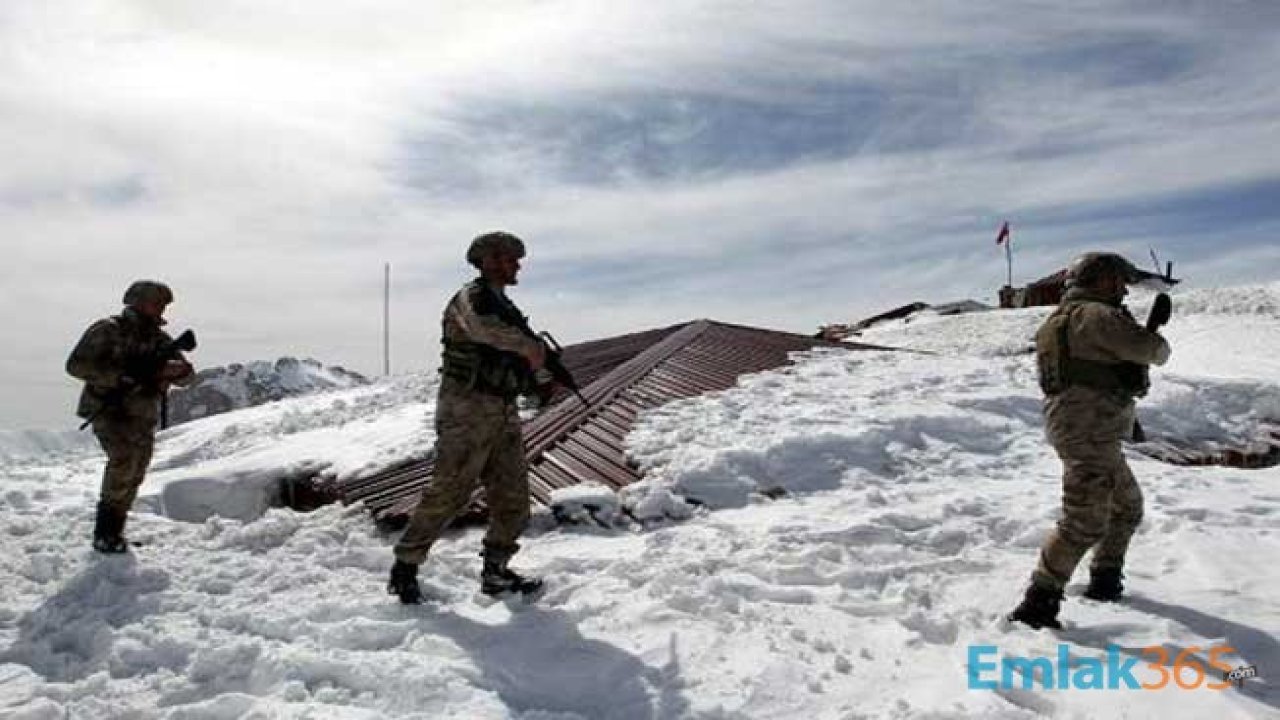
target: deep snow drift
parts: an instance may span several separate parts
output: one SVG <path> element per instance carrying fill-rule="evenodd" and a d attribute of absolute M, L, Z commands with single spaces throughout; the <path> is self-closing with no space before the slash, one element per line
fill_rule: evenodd
<path fill-rule="evenodd" d="M 630 439 L 630 450 L 650 475 L 616 501 L 592 487 L 565 494 L 565 512 L 590 523 L 558 526 L 542 513 L 515 564 L 544 573 L 549 589 L 535 605 L 490 601 L 477 594 L 479 530 L 452 533 L 438 545 L 422 574 L 433 603 L 403 609 L 382 592 L 393 540 L 376 532 L 361 509 L 332 507 L 308 514 L 268 508 L 272 488 L 292 473 L 360 473 L 430 449 L 431 382 L 412 376 L 203 419 L 165 432 L 131 529 L 147 545 L 128 558 L 102 558 L 86 548 L 101 458 L 93 447 L 72 440 L 0 454 L 0 532 L 9 551 L 0 556 L 0 717 L 43 718 L 656 718 L 1275 717 L 1280 711 L 1278 640 L 1280 469 L 1182 468 L 1132 455 L 1148 512 L 1130 555 L 1128 602 L 1111 606 L 1082 600 L 1074 584 L 1064 607 L 1065 630 L 1034 632 L 1000 619 L 1017 601 L 1041 540 L 1057 515 L 1059 463 L 1043 441 L 1029 339 L 1047 308 L 931 318 L 873 328 L 866 340 L 938 353 L 822 351 L 799 354 L 796 366 L 749 377 L 727 392 L 672 404 L 647 414 Z M 1154 389 L 1139 408 L 1150 435 L 1251 439 L 1261 420 L 1280 418 L 1280 285 L 1177 293 L 1170 365 L 1153 373 Z M 1114 650 L 1142 683 L 1172 669 L 1148 667 L 1150 645 L 1203 658 L 1221 644 L 1235 649 L 1215 657 L 1232 666 L 1254 665 L 1261 677 L 1224 690 L 1054 690 L 1013 688 L 969 689 L 968 666 L 973 647 L 994 646 L 993 658 L 1059 657 L 1078 669 Z"/>

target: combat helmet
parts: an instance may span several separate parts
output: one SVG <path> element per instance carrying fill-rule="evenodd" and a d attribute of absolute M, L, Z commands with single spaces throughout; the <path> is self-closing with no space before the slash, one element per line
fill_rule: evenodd
<path fill-rule="evenodd" d="M 471 243 L 466 254 L 467 262 L 477 268 L 481 267 L 483 259 L 491 254 L 501 252 L 510 254 L 522 259 L 525 255 L 525 247 L 523 241 L 513 234 L 502 231 L 494 231 L 477 236 Z"/>
<path fill-rule="evenodd" d="M 1076 257 L 1068 266 L 1065 280 L 1068 287 L 1096 287 L 1103 278 L 1110 276 L 1121 276 L 1127 284 L 1135 283 L 1142 279 L 1142 275 L 1134 265 L 1119 254 L 1108 252 L 1089 252 Z"/>
<path fill-rule="evenodd" d="M 170 288 L 162 282 L 151 280 L 139 280 L 132 283 L 125 292 L 121 302 L 125 305 L 132 307 L 145 302 L 159 302 L 165 304 L 173 303 L 174 295 Z"/>

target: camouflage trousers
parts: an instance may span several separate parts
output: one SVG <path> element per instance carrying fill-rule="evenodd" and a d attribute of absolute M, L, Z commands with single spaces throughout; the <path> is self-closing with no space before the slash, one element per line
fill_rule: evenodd
<path fill-rule="evenodd" d="M 1084 554 L 1093 548 L 1092 569 L 1122 568 L 1130 540 L 1140 523 L 1143 515 L 1143 495 L 1122 454 L 1120 441 L 1054 445 L 1064 465 L 1062 513 L 1056 527 L 1042 547 L 1038 564 L 1033 574 L 1033 582 L 1060 590 L 1067 584 Z"/>
<path fill-rule="evenodd" d="M 101 418 L 93 422 L 93 432 L 107 456 L 107 463 L 103 474 L 99 502 L 111 508 L 122 515 L 127 514 L 137 496 L 152 456 L 155 436 L 155 423 L 149 420 Z"/>
<path fill-rule="evenodd" d="M 424 561 L 431 547 L 447 526 L 469 503 L 478 485 L 483 485 L 490 520 L 484 542 L 485 558 L 504 562 L 518 550 L 517 540 L 527 525 L 530 513 L 530 497 L 521 426 L 515 404 L 502 398 L 465 390 L 446 379 L 442 385 L 436 412 L 437 441 L 434 476 L 424 489 L 406 530 L 394 550 L 397 560 L 417 565 Z"/>

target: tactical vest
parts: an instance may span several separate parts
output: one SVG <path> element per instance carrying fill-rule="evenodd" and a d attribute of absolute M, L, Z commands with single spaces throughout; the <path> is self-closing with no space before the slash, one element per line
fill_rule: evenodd
<path fill-rule="evenodd" d="M 114 329 L 110 335 L 97 337 L 110 339 L 109 343 L 89 352 L 91 356 L 96 356 L 95 364 L 104 364 L 116 367 L 140 384 L 136 390 L 128 394 L 122 408 L 115 416 L 141 417 L 145 420 L 158 416 L 161 393 L 158 383 L 140 369 L 147 357 L 155 355 L 169 340 L 168 336 L 158 327 L 132 316 L 127 312 L 98 321 L 88 332 L 92 332 L 105 326 Z M 98 386 L 86 381 L 75 412 L 79 417 L 89 418 L 101 413 L 113 394 L 119 392 L 118 388 Z"/>
<path fill-rule="evenodd" d="M 1057 395 L 1072 386 L 1085 386 L 1131 398 L 1145 396 L 1149 388 L 1149 371 L 1145 365 L 1127 362 L 1108 363 L 1077 358 L 1071 355 L 1068 335 L 1072 316 L 1083 306 L 1084 302 L 1067 302 L 1059 306 L 1036 334 L 1036 348 L 1039 382 L 1042 391 L 1048 396 Z"/>
<path fill-rule="evenodd" d="M 488 345 L 466 341 L 450 340 L 442 331 L 442 375 L 460 382 L 468 389 L 509 399 L 532 393 L 536 387 L 534 376 L 526 360 L 519 354 L 500 350 Z M 476 281 L 462 291 L 487 293 L 486 300 L 502 322 L 517 328 L 528 321 L 509 300 L 494 292 L 480 281 Z"/>

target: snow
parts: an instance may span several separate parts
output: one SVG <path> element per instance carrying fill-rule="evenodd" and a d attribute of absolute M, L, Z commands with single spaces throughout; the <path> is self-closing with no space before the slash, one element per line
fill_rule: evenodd
<path fill-rule="evenodd" d="M 98 447 L 91 433 L 71 430 L 57 431 L 34 429 L 32 430 L 0 430 L 0 464 L 7 465 L 31 461 L 48 462 L 52 457 L 79 454 Z"/>
<path fill-rule="evenodd" d="M 585 483 L 574 487 L 557 489 L 551 494 L 550 501 L 551 509 L 557 521 L 565 523 L 593 524 L 609 528 L 622 520 L 619 495 L 606 485 L 595 483 Z"/>
<path fill-rule="evenodd" d="M 305 476 L 350 477 L 430 450 L 433 381 L 410 375 L 197 420 L 162 432 L 152 471 L 129 527 L 145 544 L 126 557 L 100 557 L 86 548 L 102 459 L 84 436 L 0 435 L 0 594 L 0 718 L 511 718 L 547 720 L 659 718 L 1276 717 L 1280 704 L 1274 673 L 1279 664 L 1280 470 L 1172 467 L 1136 454 L 1129 458 L 1146 496 L 1146 517 L 1131 549 L 1127 602 L 1110 606 L 1078 598 L 1083 567 L 1068 592 L 1062 631 L 1032 631 L 1000 620 L 1016 603 L 1058 506 L 1060 464 L 1044 442 L 1029 339 L 1048 308 L 912 318 L 867 330 L 863 340 L 930 352 L 811 351 L 791 367 L 751 376 L 729 391 L 668 405 L 643 415 L 628 444 L 648 477 L 615 496 L 600 485 L 562 490 L 533 524 L 513 565 L 543 574 L 548 586 L 537 602 L 493 601 L 477 593 L 481 529 L 451 532 L 436 546 L 422 576 L 430 603 L 404 608 L 383 592 L 395 537 L 378 532 L 361 507 L 328 507 L 306 514 L 275 507 L 282 479 Z M 1168 335 L 1175 352 L 1139 409 L 1149 433 L 1242 441 L 1254 437 L 1262 420 L 1280 418 L 1280 285 L 1178 291 Z M 969 647 L 994 644 L 1002 657 L 1054 657 L 1063 645 L 1074 663 L 1105 657 L 1108 645 L 1142 661 L 1134 673 L 1143 682 L 1156 676 L 1143 647 L 1206 648 L 1230 644 L 1229 665 L 1257 665 L 1260 678 L 1226 690 L 969 690 Z M 1133 304 L 1140 317 L 1150 297 L 1137 295 Z"/>
<path fill-rule="evenodd" d="M 326 390 L 343 389 L 368 384 L 364 377 L 340 367 L 328 367 L 310 358 L 283 357 L 273 362 L 261 361 L 202 369 L 189 387 L 175 389 L 170 396 L 170 418 L 173 425 L 220 413 L 282 399 Z"/>
<path fill-rule="evenodd" d="M 250 521 L 272 506 L 280 506 L 285 481 L 310 478 L 341 479 L 362 475 L 402 460 L 423 455 L 433 442 L 432 414 L 428 399 L 434 395 L 434 381 L 419 376 L 405 376 L 378 384 L 302 397 L 193 421 L 164 431 L 139 505 L 180 520 L 199 522 L 215 514 Z"/>

